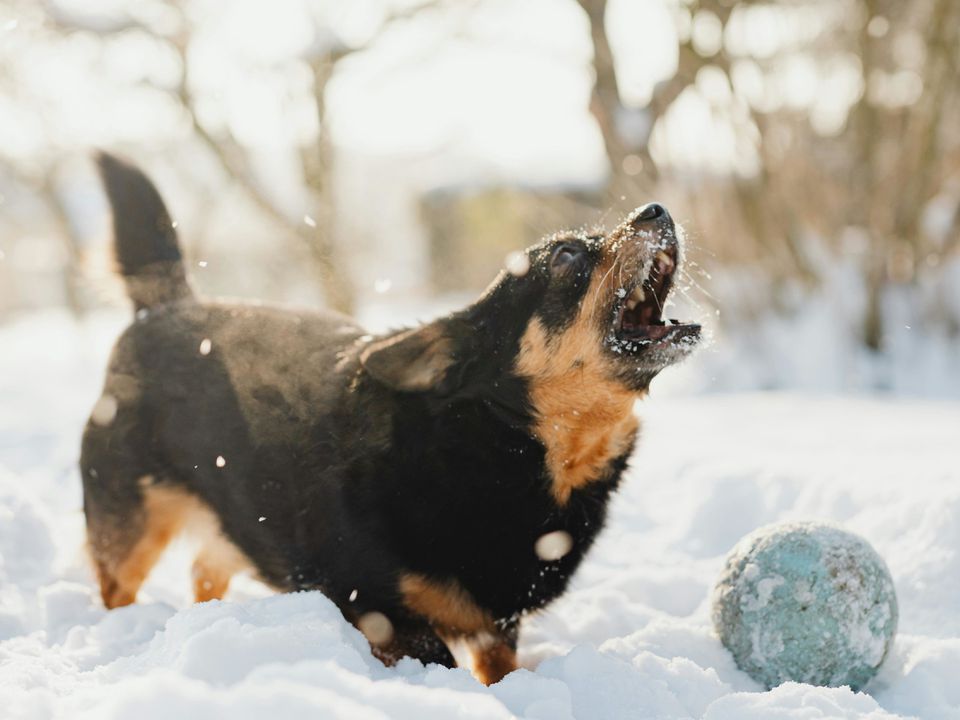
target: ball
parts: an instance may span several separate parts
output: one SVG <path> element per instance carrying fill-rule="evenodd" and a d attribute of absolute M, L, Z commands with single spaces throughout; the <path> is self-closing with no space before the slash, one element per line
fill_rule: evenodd
<path fill-rule="evenodd" d="M 829 686 L 848 686 L 858 691 L 874 676 L 892 646 L 898 619 L 898 607 L 892 578 L 884 561 L 865 539 L 830 524 L 807 522 L 777 524 L 763 527 L 743 538 L 730 553 L 712 595 L 712 618 L 717 633 L 741 669 L 768 688 L 790 681 Z"/>

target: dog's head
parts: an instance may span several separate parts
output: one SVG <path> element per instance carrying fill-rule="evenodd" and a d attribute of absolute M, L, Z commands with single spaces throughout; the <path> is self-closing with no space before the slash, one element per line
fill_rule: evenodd
<path fill-rule="evenodd" d="M 635 210 L 609 234 L 568 233 L 551 236 L 534 246 L 496 280 L 478 301 L 464 310 L 421 327 L 375 341 L 363 350 L 360 361 L 373 377 L 400 391 L 433 391 L 443 395 L 496 393 L 516 379 L 560 393 L 593 392 L 636 395 L 645 391 L 655 374 L 689 354 L 700 338 L 700 326 L 663 319 L 663 309 L 681 261 L 681 247 L 674 221 L 661 205 L 650 204 Z"/>

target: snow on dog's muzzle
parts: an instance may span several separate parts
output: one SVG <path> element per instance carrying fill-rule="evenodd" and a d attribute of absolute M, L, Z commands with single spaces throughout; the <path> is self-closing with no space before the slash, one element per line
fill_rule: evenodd
<path fill-rule="evenodd" d="M 681 248 L 674 222 L 664 207 L 656 203 L 651 203 L 634 211 L 613 235 L 613 251 L 617 253 L 618 276 L 627 278 L 616 290 L 612 327 L 608 342 L 617 353 L 640 354 L 650 349 L 678 343 L 692 347 L 699 338 L 701 328 L 698 324 L 663 318 L 663 311 L 681 263 Z"/>

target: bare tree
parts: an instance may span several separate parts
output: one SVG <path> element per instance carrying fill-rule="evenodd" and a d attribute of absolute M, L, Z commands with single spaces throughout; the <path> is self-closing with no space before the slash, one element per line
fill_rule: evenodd
<path fill-rule="evenodd" d="M 870 298 L 862 329 L 864 344 L 879 349 L 883 333 L 880 297 L 888 284 L 910 282 L 929 268 L 918 260 L 956 244 L 960 223 L 960 206 L 943 247 L 926 236 L 921 220 L 928 203 L 952 183 L 960 183 L 960 54 L 960 4 L 949 0 L 920 0 L 911 4 L 889 0 L 848 0 L 838 18 L 804 48 L 786 48 L 773 58 L 747 58 L 733 55 L 726 43 L 714 52 L 701 55 L 690 38 L 679 40 L 677 71 L 656 88 L 648 109 L 651 127 L 662 120 L 670 107 L 705 67 L 722 72 L 733 91 L 735 63 L 748 59 L 771 77 L 786 53 L 806 53 L 822 61 L 845 56 L 859 57 L 864 92 L 856 99 L 839 134 L 824 134 L 815 128 L 807 110 L 783 108 L 769 110 L 748 104 L 743 130 L 756 134 L 759 166 L 753 176 L 698 182 L 692 204 L 713 209 L 707 241 L 721 262 L 739 247 L 737 261 L 750 260 L 764 266 L 769 276 L 815 282 L 820 272 L 803 241 L 811 232 L 823 238 L 836 253 L 845 227 L 860 226 L 870 241 L 864 272 Z M 590 108 L 602 132 L 611 169 L 607 196 L 615 198 L 631 187 L 643 190 L 669 179 L 649 155 L 649 136 L 634 147 L 618 132 L 616 118 L 625 110 L 617 90 L 616 68 L 605 28 L 606 0 L 579 0 L 590 21 L 596 77 Z M 693 0 L 684 5 L 694 19 L 700 12 L 711 13 L 725 30 L 736 14 L 760 3 L 752 1 Z M 883 95 L 883 83 L 905 79 L 923 87 L 918 97 L 901 103 Z M 640 178 L 625 177 L 624 160 L 632 153 L 642 158 L 643 173 Z M 828 10 L 819 0 L 796 0 L 779 4 L 781 10 L 810 7 Z M 906 57 L 905 47 L 924 57 Z"/>
<path fill-rule="evenodd" d="M 173 31 L 163 32 L 131 16 L 105 18 L 65 11 L 53 0 L 45 0 L 46 17 L 53 28 L 64 33 L 83 32 L 105 39 L 129 31 L 142 32 L 169 45 L 177 54 L 183 72 L 171 92 L 189 118 L 195 135 L 209 151 L 223 171 L 243 192 L 257 209 L 286 232 L 300 240 L 312 258 L 329 307 L 343 311 L 350 311 L 354 302 L 353 289 L 348 270 L 334 239 L 333 226 L 334 211 L 331 180 L 334 161 L 326 118 L 326 89 L 338 63 L 347 57 L 370 47 L 391 24 L 404 21 L 441 4 L 438 0 L 428 0 L 387 14 L 366 42 L 356 45 L 341 44 L 327 28 L 315 28 L 316 35 L 330 40 L 316 45 L 304 60 L 313 76 L 312 93 L 319 129 L 314 141 L 300 149 L 300 161 L 309 201 L 305 214 L 310 219 L 305 222 L 303 216 L 291 217 L 277 206 L 253 171 L 244 147 L 226 132 L 218 132 L 206 127 L 198 111 L 198 99 L 191 90 L 190 61 L 191 28 L 182 2 L 173 1 L 168 4 L 179 15 Z"/>

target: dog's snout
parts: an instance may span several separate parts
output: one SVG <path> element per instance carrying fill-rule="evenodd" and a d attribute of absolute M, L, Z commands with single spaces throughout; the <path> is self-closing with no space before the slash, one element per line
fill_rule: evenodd
<path fill-rule="evenodd" d="M 669 220 L 669 214 L 663 206 L 655 202 L 646 205 L 641 208 L 635 217 L 635 223 L 643 223 L 657 221 L 665 219 Z"/>
<path fill-rule="evenodd" d="M 611 237 L 624 237 L 647 238 L 652 237 L 649 233 L 666 238 L 673 236 L 674 222 L 665 207 L 659 203 L 653 202 L 636 208 L 624 221 Z"/>

